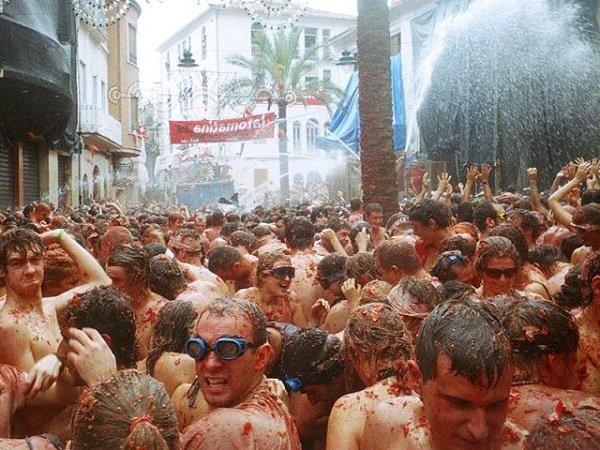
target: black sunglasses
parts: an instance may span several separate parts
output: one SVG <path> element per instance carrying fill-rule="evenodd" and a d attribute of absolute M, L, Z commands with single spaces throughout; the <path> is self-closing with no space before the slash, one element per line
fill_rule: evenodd
<path fill-rule="evenodd" d="M 492 278 L 497 279 L 501 278 L 503 275 L 507 278 L 511 278 L 515 277 L 518 273 L 519 269 L 516 267 L 508 269 L 501 269 L 485 268 L 484 271 L 485 274 Z"/>

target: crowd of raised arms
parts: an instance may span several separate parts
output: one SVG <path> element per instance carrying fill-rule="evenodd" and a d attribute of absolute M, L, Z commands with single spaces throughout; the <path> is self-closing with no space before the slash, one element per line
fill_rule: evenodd
<path fill-rule="evenodd" d="M 352 199 L 348 205 L 313 204 L 227 213 L 208 207 L 194 211 L 165 204 L 123 208 L 117 203 L 101 202 L 75 209 L 57 208 L 42 202 L 4 213 L 1 220 L 0 263 L 0 449 L 137 449 L 141 450 L 250 449 L 599 449 L 600 437 L 600 162 L 579 160 L 563 166 L 551 188 L 538 185 L 538 169 L 528 169 L 529 187 L 492 193 L 489 166 L 468 167 L 465 182 L 453 187 L 451 177 L 442 172 L 432 192 L 428 175 L 413 181 L 413 194 L 399 203 L 397 211 L 384 211 L 379 204 Z"/>

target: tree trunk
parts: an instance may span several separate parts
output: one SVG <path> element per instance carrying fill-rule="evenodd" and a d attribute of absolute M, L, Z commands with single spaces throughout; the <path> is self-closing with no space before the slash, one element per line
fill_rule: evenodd
<path fill-rule="evenodd" d="M 358 54 L 360 131 L 360 152 L 362 176 L 362 186 L 365 203 L 376 202 L 382 204 L 386 218 L 397 212 L 398 208 L 395 169 L 396 158 L 393 147 L 392 98 L 391 90 L 390 41 L 389 11 L 386 0 L 357 0 L 358 4 L 357 38 Z"/>
<path fill-rule="evenodd" d="M 280 196 L 281 204 L 285 204 L 289 199 L 289 175 L 288 152 L 287 125 L 287 103 L 278 104 L 278 129 L 279 151 L 280 175 Z"/>

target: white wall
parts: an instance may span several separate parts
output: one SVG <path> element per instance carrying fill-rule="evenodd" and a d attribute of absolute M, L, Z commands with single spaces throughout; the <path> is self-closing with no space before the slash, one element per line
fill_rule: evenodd
<path fill-rule="evenodd" d="M 101 30 L 95 30 L 83 24 L 82 24 L 79 30 L 78 37 L 78 54 L 79 60 L 78 64 L 79 76 L 78 96 L 80 106 L 93 105 L 103 108 L 107 111 L 108 107 L 106 93 L 110 88 L 108 85 L 108 50 L 106 44 L 106 36 L 101 33 L 105 32 Z M 85 65 L 85 74 L 81 73 L 82 61 Z M 102 83 L 103 81 L 106 91 L 102 98 Z M 96 88 L 94 88 L 94 77 L 97 77 Z M 85 91 L 85 98 L 81 98 Z"/>

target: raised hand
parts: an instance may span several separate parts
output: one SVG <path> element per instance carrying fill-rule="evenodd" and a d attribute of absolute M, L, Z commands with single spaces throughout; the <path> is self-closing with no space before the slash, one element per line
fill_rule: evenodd
<path fill-rule="evenodd" d="M 330 304 L 324 299 L 318 299 L 312 307 L 310 313 L 310 318 L 309 322 L 319 327 L 325 320 L 331 308 Z"/>
<path fill-rule="evenodd" d="M 354 304 L 358 304 L 361 294 L 362 288 L 356 282 L 354 278 L 348 278 L 342 285 L 341 290 L 345 297 L 349 302 Z"/>
<path fill-rule="evenodd" d="M 438 192 L 443 193 L 446 189 L 448 185 L 452 178 L 448 173 L 442 171 L 441 175 L 438 175 Z"/>
<path fill-rule="evenodd" d="M 474 182 L 480 175 L 479 171 L 477 167 L 478 166 L 470 166 L 469 168 L 468 166 L 466 173 L 466 177 L 467 181 L 469 181 Z"/>
<path fill-rule="evenodd" d="M 491 166 L 488 164 L 482 164 L 481 167 L 480 175 L 481 181 L 488 181 L 490 173 L 491 173 Z"/>
<path fill-rule="evenodd" d="M 591 163 L 585 162 L 584 162 L 578 166 L 574 178 L 576 180 L 580 183 L 585 181 L 591 175 L 593 167 Z"/>
<path fill-rule="evenodd" d="M 527 171 L 528 178 L 530 182 L 537 182 L 538 178 L 538 169 L 536 168 L 528 168 Z"/>

